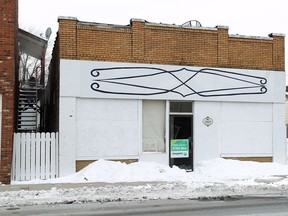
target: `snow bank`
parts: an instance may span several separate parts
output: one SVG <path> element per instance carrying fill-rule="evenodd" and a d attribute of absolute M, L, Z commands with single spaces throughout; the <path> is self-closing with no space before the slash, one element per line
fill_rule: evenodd
<path fill-rule="evenodd" d="M 182 177 L 186 177 L 186 173 L 185 170 L 182 170 L 177 167 L 169 168 L 171 167 L 149 162 L 139 162 L 128 164 L 123 163 L 103 160 L 99 160 L 89 165 L 85 168 L 74 175 L 69 176 L 65 178 L 60 178 L 55 181 L 74 182 L 107 182 L 111 183 L 120 182 L 127 182 L 150 181 L 178 181 Z"/>
<path fill-rule="evenodd" d="M 199 162 L 196 166 L 196 170 L 193 174 L 196 180 L 201 181 L 224 182 L 234 180 L 243 180 L 261 178 L 267 178 L 267 177 L 283 175 L 284 176 L 288 175 L 288 166 L 283 164 L 275 163 L 264 163 L 247 161 L 227 160 L 221 158 L 212 160 Z"/>
<path fill-rule="evenodd" d="M 234 196 L 254 194 L 288 194 L 288 166 L 275 163 L 242 162 L 233 160 L 215 159 L 216 160 L 204 161 L 196 164 L 196 171 L 192 172 L 187 172 L 176 167 L 171 167 L 154 163 L 142 162 L 127 164 L 103 160 L 100 160 L 91 164 L 79 172 L 65 177 L 47 180 L 37 180 L 22 182 L 13 182 L 13 184 L 64 183 L 95 182 L 107 182 L 111 183 L 124 182 L 139 182 L 137 185 L 133 184 L 110 184 L 105 186 L 91 187 L 84 185 L 74 188 L 61 188 L 61 184 L 55 186 L 50 190 L 31 190 L 6 191 L 0 192 L 0 207 L 7 206 L 37 205 L 44 204 L 57 204 L 99 202 L 124 201 L 153 199 L 195 199 L 203 197 L 211 197 Z"/>
<path fill-rule="evenodd" d="M 216 182 L 223 183 L 231 181 L 253 180 L 257 178 L 265 178 L 273 176 L 288 176 L 288 166 L 276 163 L 264 163 L 230 160 L 218 158 L 213 160 L 203 161 L 197 164 L 194 172 L 188 172 L 175 166 L 171 168 L 172 167 L 151 162 L 138 162 L 130 164 L 103 160 L 99 160 L 89 165 L 79 172 L 69 176 L 47 180 L 36 180 L 16 182 L 12 182 L 12 184 L 26 184 L 49 183 L 71 183 L 94 182 L 106 182 L 110 183 L 123 182 L 150 182 L 154 181 L 171 182 L 182 182 L 187 184 L 204 182 Z"/>

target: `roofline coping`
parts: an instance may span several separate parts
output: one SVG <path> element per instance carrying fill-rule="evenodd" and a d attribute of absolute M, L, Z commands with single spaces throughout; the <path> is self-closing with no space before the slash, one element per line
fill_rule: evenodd
<path fill-rule="evenodd" d="M 132 22 L 142 22 L 146 24 L 144 25 L 151 26 L 167 27 L 176 28 L 188 29 L 205 30 L 209 30 L 216 31 L 219 29 L 229 29 L 229 26 L 221 25 L 217 25 L 216 27 L 188 26 L 183 26 L 181 25 L 160 23 L 149 22 L 143 19 L 137 18 L 133 18 L 129 21 Z M 272 37 L 275 36 L 281 37 L 285 37 L 285 34 L 279 33 L 271 33 L 267 36 L 269 37 L 256 36 L 252 36 L 233 34 L 229 35 L 229 37 L 234 38 L 254 39 L 263 40 L 272 40 L 271 36 Z M 79 23 L 85 25 L 96 26 L 104 28 L 126 28 L 126 29 L 130 27 L 129 25 L 123 25 L 109 24 L 101 23 L 87 22 L 79 21 Z M 77 17 L 69 16 L 58 16 L 58 21 L 61 20 L 77 20 Z"/>
<path fill-rule="evenodd" d="M 229 26 L 219 25 L 217 25 L 216 28 L 221 29 L 229 29 Z"/>
<path fill-rule="evenodd" d="M 58 16 L 58 21 L 61 20 L 77 20 L 77 17 L 69 16 Z"/>
<path fill-rule="evenodd" d="M 120 28 L 124 29 L 131 28 L 131 26 L 127 25 L 122 25 L 112 24 L 102 23 L 88 22 L 82 21 L 78 21 L 78 24 L 82 25 L 91 26 L 96 26 L 100 28 L 112 28 L 117 29 L 115 28 Z"/>
<path fill-rule="evenodd" d="M 131 19 L 131 22 L 135 21 L 138 22 L 144 22 L 146 26 L 152 26 L 167 27 L 174 28 L 191 29 L 206 30 L 210 30 L 217 31 L 217 28 L 213 27 L 205 27 L 191 26 L 187 27 L 179 25 L 173 24 L 156 23 L 150 22 L 145 21 L 147 20 L 139 19 Z M 93 26 L 95 26 L 103 28 L 122 28 L 126 29 L 132 27 L 129 25 L 119 25 L 113 24 L 99 23 L 91 22 L 79 21 L 78 23 L 82 25 Z"/>
<path fill-rule="evenodd" d="M 210 30 L 217 31 L 217 28 L 215 27 L 208 27 L 192 26 L 187 26 L 187 27 L 185 26 L 173 24 L 157 23 L 151 22 L 147 22 L 146 20 L 145 25 L 150 26 L 168 27 L 175 28 L 190 29 L 205 30 Z"/>
<path fill-rule="evenodd" d="M 144 22 L 145 24 L 146 20 L 138 18 L 132 18 L 131 17 L 130 22 Z"/>
<path fill-rule="evenodd" d="M 270 37 L 256 36 L 239 35 L 237 34 L 230 34 L 232 35 L 229 35 L 229 37 L 234 38 L 251 39 L 262 40 L 274 40 Z"/>
<path fill-rule="evenodd" d="M 285 34 L 279 33 L 271 33 L 267 36 L 271 37 L 276 36 L 281 37 L 285 37 Z"/>

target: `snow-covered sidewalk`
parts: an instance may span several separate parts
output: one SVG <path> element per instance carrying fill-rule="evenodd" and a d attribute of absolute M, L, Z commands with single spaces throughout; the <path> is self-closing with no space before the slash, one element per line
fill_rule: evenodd
<path fill-rule="evenodd" d="M 23 190 L 5 191 L 5 185 L 1 186 L 0 199 L 0 206 L 13 206 L 43 204 L 98 202 L 155 199 L 174 199 L 187 198 L 194 199 L 206 197 L 225 197 L 243 195 L 276 193 L 279 194 L 288 194 L 288 165 L 273 163 L 242 162 L 234 160 L 218 159 L 206 161 L 197 164 L 196 171 L 192 172 L 187 172 L 177 167 L 171 167 L 153 163 L 143 162 L 139 162 L 131 164 L 101 160 L 93 163 L 74 175 L 55 179 L 45 180 L 35 180 L 23 182 L 12 182 L 12 186 L 20 186 L 42 184 L 54 186 L 48 190 Z M 60 187 L 67 183 L 71 183 L 72 187 Z"/>

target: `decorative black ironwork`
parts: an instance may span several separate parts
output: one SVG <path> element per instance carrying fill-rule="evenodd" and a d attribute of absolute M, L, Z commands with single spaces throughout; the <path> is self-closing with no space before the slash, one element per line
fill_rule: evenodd
<path fill-rule="evenodd" d="M 144 96 L 157 95 L 169 93 L 174 93 L 186 97 L 196 95 L 203 97 L 227 96 L 257 94 L 265 94 L 267 91 L 266 85 L 267 83 L 267 79 L 263 77 L 255 76 L 223 70 L 210 68 L 203 68 L 198 70 L 194 70 L 186 68 L 182 68 L 175 70 L 169 70 L 153 67 L 113 67 L 109 68 L 99 68 L 91 70 L 91 75 L 94 77 L 91 89 L 98 92 L 110 94 L 133 95 L 140 95 Z M 203 79 L 207 81 L 207 76 L 219 81 L 225 85 L 215 88 L 195 89 L 195 82 L 203 82 Z M 226 84 L 230 86 L 225 87 Z"/>

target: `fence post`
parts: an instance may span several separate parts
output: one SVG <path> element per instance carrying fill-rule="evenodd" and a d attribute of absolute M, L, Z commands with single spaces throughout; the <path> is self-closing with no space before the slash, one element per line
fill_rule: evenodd
<path fill-rule="evenodd" d="M 31 140 L 30 138 L 31 144 L 31 166 L 30 175 L 30 179 L 35 179 L 36 175 L 36 134 L 34 133 L 29 134 L 31 135 Z"/>
<path fill-rule="evenodd" d="M 13 174 L 12 179 L 15 181 L 21 180 L 21 173 L 20 169 L 21 165 L 21 151 L 20 153 L 21 148 L 20 144 L 21 136 L 20 136 L 21 134 L 14 133 L 14 137 L 13 154 L 13 168 L 12 172 Z"/>
<path fill-rule="evenodd" d="M 50 162 L 51 167 L 50 168 L 51 172 L 50 173 L 50 178 L 55 178 L 56 174 L 56 138 L 55 133 L 51 133 L 51 147 Z"/>
<path fill-rule="evenodd" d="M 46 136 L 45 138 L 45 133 L 41 133 L 40 139 L 41 141 L 40 140 L 41 146 L 41 153 L 40 158 L 41 156 L 40 169 L 40 177 L 41 179 L 45 179 L 45 163 L 46 165 L 45 160 L 45 154 L 46 144 L 45 140 Z"/>
<path fill-rule="evenodd" d="M 46 159 L 45 162 L 45 179 L 49 179 L 50 178 L 50 174 L 51 158 L 50 160 L 51 152 L 51 140 L 50 133 L 46 133 L 45 136 L 46 136 L 45 141 L 46 141 L 45 158 Z"/>
<path fill-rule="evenodd" d="M 26 150 L 26 155 L 24 155 L 25 159 L 25 180 L 30 180 L 31 178 L 31 133 L 26 133 L 26 144 L 25 142 Z"/>
<path fill-rule="evenodd" d="M 55 154 L 55 158 L 56 164 L 55 163 L 56 169 L 56 174 L 55 172 L 56 176 L 54 177 L 59 177 L 59 134 L 57 131 L 55 138 L 56 143 L 54 144 L 56 144 L 55 148 L 56 148 Z"/>
<path fill-rule="evenodd" d="M 35 152 L 36 156 L 35 161 L 35 177 L 36 179 L 40 179 L 41 177 L 41 137 L 40 133 L 36 133 L 36 144 L 35 149 L 36 147 Z"/>
<path fill-rule="evenodd" d="M 26 165 L 26 159 L 25 161 L 26 155 L 26 135 L 25 133 L 21 133 L 20 136 L 20 161 L 21 159 L 20 164 L 20 180 L 27 180 L 25 179 Z"/>

